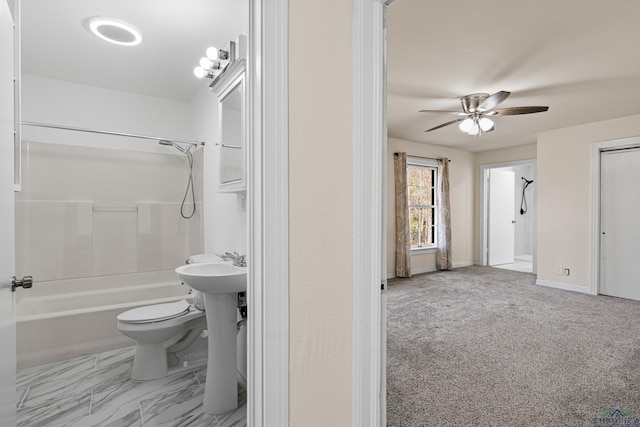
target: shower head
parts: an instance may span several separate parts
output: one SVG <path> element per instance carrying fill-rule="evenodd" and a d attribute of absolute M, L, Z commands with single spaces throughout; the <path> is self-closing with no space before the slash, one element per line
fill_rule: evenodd
<path fill-rule="evenodd" d="M 523 177 L 520 178 L 525 181 L 527 186 L 534 182 L 533 180 L 528 180 L 527 178 Z"/>
<path fill-rule="evenodd" d="M 175 148 L 185 154 L 189 153 L 189 149 L 185 149 L 177 144 L 171 141 L 167 140 L 160 140 L 159 143 L 160 145 L 171 146 Z"/>

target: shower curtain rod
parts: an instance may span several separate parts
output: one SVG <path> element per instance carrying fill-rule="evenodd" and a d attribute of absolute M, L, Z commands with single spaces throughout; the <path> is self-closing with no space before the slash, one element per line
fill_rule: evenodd
<path fill-rule="evenodd" d="M 75 127 L 34 122 L 26 121 L 21 121 L 22 125 L 67 130 L 84 132 L 120 136 L 159 141 L 168 141 L 178 143 L 187 144 L 195 146 L 200 145 L 205 145 L 205 142 L 192 141 L 169 138 L 163 138 L 152 136 L 109 131 Z"/>

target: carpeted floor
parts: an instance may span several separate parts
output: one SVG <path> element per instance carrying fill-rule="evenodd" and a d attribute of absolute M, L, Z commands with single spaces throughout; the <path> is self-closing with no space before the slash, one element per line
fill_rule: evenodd
<path fill-rule="evenodd" d="M 619 408 L 640 418 L 640 302 L 603 296 L 594 296 L 536 286 L 535 275 L 487 267 L 471 266 L 452 271 L 422 274 L 409 279 L 392 279 L 388 287 L 387 382 L 387 418 L 389 427 L 441 426 L 594 426 L 594 419 L 609 409 Z"/>

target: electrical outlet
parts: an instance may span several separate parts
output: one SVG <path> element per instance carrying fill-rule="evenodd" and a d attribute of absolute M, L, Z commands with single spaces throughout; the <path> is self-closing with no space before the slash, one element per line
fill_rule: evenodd
<path fill-rule="evenodd" d="M 565 276 L 569 276 L 570 274 L 570 269 L 568 268 L 564 268 L 564 271 L 563 272 Z"/>
<path fill-rule="evenodd" d="M 560 276 L 564 275 L 564 268 L 560 266 L 557 266 L 555 269 L 555 274 Z"/>

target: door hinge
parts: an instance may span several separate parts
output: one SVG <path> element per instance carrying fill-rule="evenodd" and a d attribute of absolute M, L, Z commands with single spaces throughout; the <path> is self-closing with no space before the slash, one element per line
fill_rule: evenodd
<path fill-rule="evenodd" d="M 385 289 L 385 285 L 383 282 L 381 285 L 381 290 L 384 291 Z"/>

